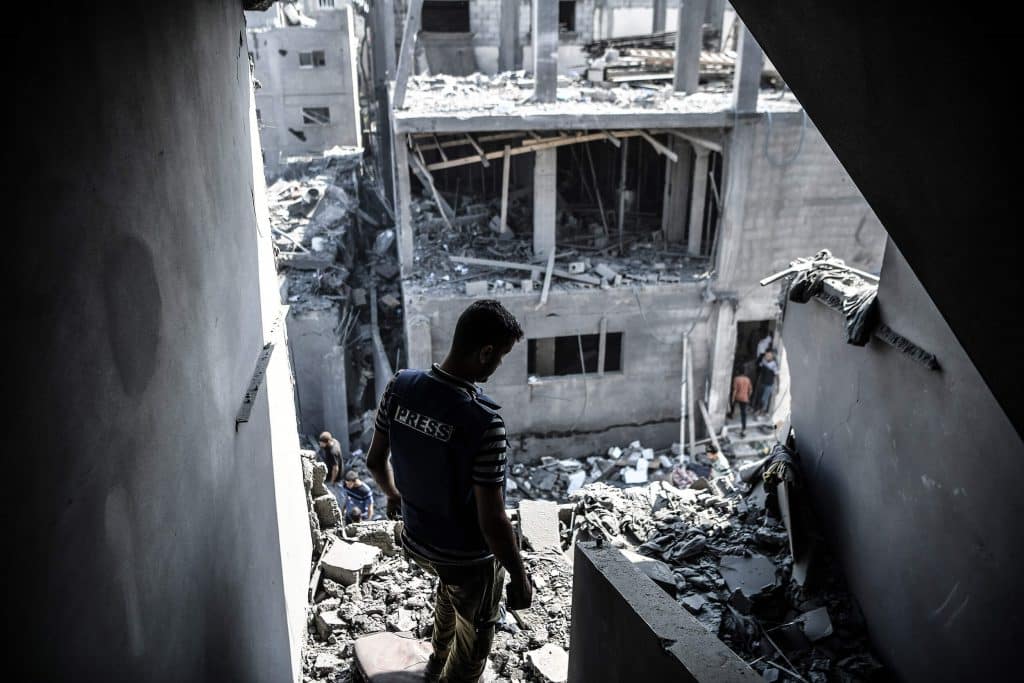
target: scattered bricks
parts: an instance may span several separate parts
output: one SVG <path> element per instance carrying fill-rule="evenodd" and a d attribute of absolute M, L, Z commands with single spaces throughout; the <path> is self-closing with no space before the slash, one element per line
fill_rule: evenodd
<path fill-rule="evenodd" d="M 540 648 L 527 653 L 527 659 L 542 680 L 548 683 L 565 683 L 568 678 L 568 655 L 564 649 L 549 643 Z"/>
<path fill-rule="evenodd" d="M 321 610 L 315 619 L 314 625 L 321 640 L 326 641 L 331 634 L 344 628 L 345 624 L 335 608 L 330 610 Z"/>
<path fill-rule="evenodd" d="M 470 281 L 465 283 L 465 294 L 468 296 L 478 297 L 479 296 L 487 296 L 489 289 L 489 282 L 485 280 L 483 281 Z"/>
<path fill-rule="evenodd" d="M 391 294 L 386 294 L 380 298 L 380 303 L 390 309 L 395 309 L 399 307 L 402 303 L 396 297 Z"/>
<path fill-rule="evenodd" d="M 569 263 L 568 269 L 570 274 L 583 274 L 586 270 L 586 263 L 582 261 L 578 261 Z"/>
<path fill-rule="evenodd" d="M 347 586 L 355 584 L 362 573 L 369 569 L 381 554 L 381 549 L 360 542 L 350 543 L 341 541 L 334 544 L 324 556 L 321 562 L 324 576 Z"/>
<path fill-rule="evenodd" d="M 328 494 L 328 491 L 324 484 L 327 473 L 326 463 L 316 462 L 312 466 L 311 496 L 315 499 Z"/>
<path fill-rule="evenodd" d="M 333 495 L 329 492 L 324 495 L 318 497 L 314 499 L 314 509 L 322 528 L 328 528 L 336 526 L 341 522 L 342 518 L 341 512 L 337 501 Z"/>

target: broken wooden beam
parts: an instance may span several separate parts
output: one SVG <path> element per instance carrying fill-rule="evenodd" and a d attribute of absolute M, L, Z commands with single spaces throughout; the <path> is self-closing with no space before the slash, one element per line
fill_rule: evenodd
<path fill-rule="evenodd" d="M 449 256 L 450 261 L 466 265 L 472 265 L 490 267 L 511 270 L 532 271 L 538 268 L 535 264 L 530 264 L 469 257 Z M 553 276 L 594 286 L 599 286 L 601 282 L 599 278 L 582 274 L 574 274 L 558 269 L 552 269 Z"/>

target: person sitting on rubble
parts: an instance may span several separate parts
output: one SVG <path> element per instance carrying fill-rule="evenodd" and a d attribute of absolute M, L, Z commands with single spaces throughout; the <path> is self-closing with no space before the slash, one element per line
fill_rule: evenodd
<path fill-rule="evenodd" d="M 372 519 L 374 511 L 373 494 L 369 486 L 359 479 L 358 474 L 355 470 L 349 470 L 344 476 L 344 486 L 346 490 L 345 511 L 345 522 L 349 523 Z"/>
<path fill-rule="evenodd" d="M 380 400 L 367 465 L 386 496 L 389 518 L 400 510 L 404 523 L 401 540 L 407 557 L 438 578 L 434 607 L 433 648 L 425 673 L 427 681 L 477 681 L 484 671 L 500 612 L 500 601 L 506 570 L 510 576 L 505 607 L 510 610 L 526 609 L 532 602 L 532 586 L 504 506 L 507 436 L 499 408 L 474 383 L 486 381 L 524 334 L 516 319 L 496 300 L 475 300 L 459 317 L 447 358 L 429 370 L 401 370 L 393 377 Z"/>

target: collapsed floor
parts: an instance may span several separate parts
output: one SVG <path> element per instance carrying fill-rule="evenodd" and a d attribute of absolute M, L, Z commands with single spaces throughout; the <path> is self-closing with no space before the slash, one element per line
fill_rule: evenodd
<path fill-rule="evenodd" d="M 621 548 L 631 561 L 769 681 L 887 681 L 886 673 L 871 652 L 864 621 L 801 497 L 798 459 L 775 444 L 770 425 L 761 425 L 743 439 L 722 440 L 723 458 L 695 457 L 645 449 L 638 441 L 586 460 L 549 460 L 536 467 L 512 465 L 510 476 L 510 517 L 524 530 L 524 557 L 536 583 L 535 603 L 528 611 L 502 616 L 488 666 L 490 681 L 565 681 L 567 674 L 572 588 L 571 552 L 574 542 L 596 542 Z M 433 579 L 403 557 L 396 541 L 395 523 L 381 520 L 344 526 L 332 495 L 322 486 L 324 468 L 307 452 L 305 458 L 313 534 L 318 540 L 311 585 L 304 681 L 357 681 L 352 654 L 354 639 L 385 630 L 413 638 L 430 639 Z M 557 520 L 558 528 L 538 529 L 528 506 L 551 506 L 539 519 Z M 370 481 L 360 455 L 354 465 Z M 781 483 L 789 494 L 784 502 L 776 492 Z M 559 548 L 543 542 L 543 536 L 556 539 Z M 534 496 L 551 502 L 528 502 Z"/>

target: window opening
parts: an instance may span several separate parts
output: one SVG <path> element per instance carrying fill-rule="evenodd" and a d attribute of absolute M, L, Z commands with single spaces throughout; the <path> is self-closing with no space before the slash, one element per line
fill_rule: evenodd
<path fill-rule="evenodd" d="M 536 376 L 561 376 L 581 374 L 597 374 L 599 370 L 598 366 L 600 339 L 600 334 L 586 334 L 534 339 L 528 340 L 528 374 Z M 606 333 L 606 340 L 604 372 L 617 372 L 622 370 L 622 332 Z M 580 350 L 582 346 L 582 368 Z"/>

